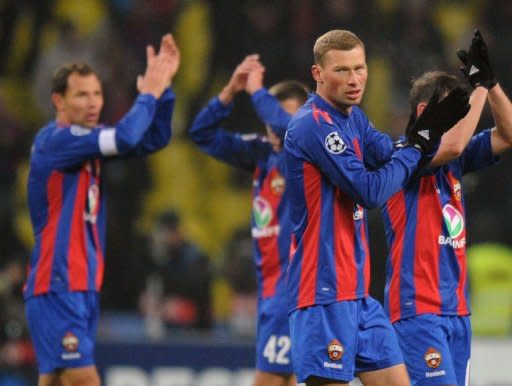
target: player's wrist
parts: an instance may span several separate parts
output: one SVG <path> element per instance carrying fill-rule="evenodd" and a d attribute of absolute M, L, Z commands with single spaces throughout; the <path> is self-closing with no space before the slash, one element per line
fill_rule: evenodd
<path fill-rule="evenodd" d="M 233 88 L 228 85 L 223 88 L 221 92 L 219 93 L 218 98 L 222 104 L 226 105 L 232 102 L 236 93 L 233 89 Z"/>

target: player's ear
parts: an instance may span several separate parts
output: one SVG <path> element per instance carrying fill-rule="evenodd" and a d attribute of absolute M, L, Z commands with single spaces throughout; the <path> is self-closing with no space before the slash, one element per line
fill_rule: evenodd
<path fill-rule="evenodd" d="M 53 104 L 55 107 L 56 111 L 62 111 L 64 107 L 64 99 L 62 94 L 58 93 L 52 93 L 51 95 L 51 99 Z"/>
<path fill-rule="evenodd" d="M 322 72 L 320 67 L 318 64 L 314 64 L 311 68 L 311 72 L 314 79 L 317 83 L 321 83 L 323 81 L 322 76 Z"/>
<path fill-rule="evenodd" d="M 425 102 L 420 102 L 416 107 L 416 115 L 418 118 L 425 109 L 427 105 L 427 103 Z"/>

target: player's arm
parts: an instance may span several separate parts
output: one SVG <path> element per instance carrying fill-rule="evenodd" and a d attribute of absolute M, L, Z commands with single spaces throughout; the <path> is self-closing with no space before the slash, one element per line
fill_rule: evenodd
<path fill-rule="evenodd" d="M 180 63 L 180 51 L 171 34 L 167 34 L 162 37 L 158 55 L 158 57 L 163 58 L 168 62 L 170 66 L 166 89 L 160 97 L 157 102 L 156 112 L 152 124 L 137 147 L 134 153 L 137 155 L 141 155 L 155 152 L 168 144 L 172 134 L 171 123 L 175 100 L 175 95 L 171 88 L 172 82 L 178 70 Z M 143 76 L 137 77 L 137 88 L 139 92 L 143 89 L 145 80 Z M 154 52 L 148 51 L 147 61 L 149 66 L 151 61 L 155 60 Z"/>
<path fill-rule="evenodd" d="M 326 123 L 319 125 L 312 119 L 305 119 L 292 121 L 285 140 L 285 151 L 298 158 L 303 158 L 317 167 L 337 186 L 350 196 L 353 200 L 368 208 L 373 208 L 382 204 L 397 191 L 401 189 L 414 172 L 421 158 L 421 152 L 413 147 L 407 147 L 396 151 L 389 162 L 375 171 L 368 170 L 359 158 L 352 146 L 335 127 Z"/>
<path fill-rule="evenodd" d="M 219 126 L 223 120 L 229 116 L 232 110 L 232 104 L 224 105 L 218 96 L 211 100 L 207 106 L 200 111 L 194 119 L 188 133 L 193 142 L 205 153 L 219 160 L 227 163 L 233 166 L 248 170 L 253 170 L 259 156 L 270 151 L 268 144 L 264 142 L 262 138 L 254 135 L 243 135 L 226 131 Z"/>
<path fill-rule="evenodd" d="M 493 114 L 495 124 L 495 128 L 491 132 L 491 142 L 492 152 L 494 155 L 498 155 L 509 149 L 512 145 L 512 103 L 499 84 L 498 84 L 489 90 L 488 99 L 492 114 Z"/>
<path fill-rule="evenodd" d="M 431 162 L 431 166 L 436 167 L 447 163 L 459 157 L 463 152 L 473 135 L 477 126 L 484 106 L 486 101 L 488 90 L 484 87 L 478 85 L 473 91 L 470 97 L 470 103 L 471 107 L 468 114 L 442 136 L 438 151 Z"/>
<path fill-rule="evenodd" d="M 142 139 L 131 154 L 139 156 L 155 152 L 166 146 L 170 141 L 172 134 L 172 128 L 171 124 L 175 101 L 175 93 L 169 87 L 156 102 L 156 109 L 153 120 L 149 128 L 144 134 Z"/>
<path fill-rule="evenodd" d="M 366 128 L 364 132 L 364 150 L 363 157 L 365 165 L 372 170 L 380 167 L 391 159 L 395 149 L 394 147 L 394 143 L 390 136 L 375 129 L 369 120 L 362 113 L 360 116 L 362 126 Z"/>
<path fill-rule="evenodd" d="M 251 100 L 254 108 L 258 116 L 266 125 L 270 126 L 275 134 L 283 138 L 287 129 L 288 124 L 292 116 L 282 108 L 278 100 L 272 95 L 268 91 L 263 85 L 263 80 L 264 68 L 262 67 L 249 73 L 245 89 L 251 96 Z"/>
<path fill-rule="evenodd" d="M 248 56 L 237 66 L 228 82 L 216 98 L 213 98 L 207 106 L 201 110 L 195 118 L 189 131 L 189 136 L 200 148 L 204 152 L 222 161 L 243 169 L 250 170 L 254 169 L 256 161 L 262 152 L 269 152 L 269 145 L 264 143 L 261 138 L 254 136 L 246 136 L 226 131 L 219 127 L 220 123 L 229 116 L 232 110 L 234 97 L 246 87 L 248 76 L 251 71 L 262 68 L 258 55 L 254 54 Z"/>
<path fill-rule="evenodd" d="M 147 50 L 148 56 L 153 56 L 153 60 L 149 60 L 144 77 L 145 81 L 141 88 L 140 93 L 129 112 L 121 119 L 115 127 L 88 129 L 73 125 L 61 128 L 56 127 L 45 140 L 41 150 L 49 153 L 54 161 L 57 168 L 66 168 L 91 158 L 115 156 L 127 154 L 138 146 L 153 120 L 155 113 L 157 100 L 163 93 L 167 85 L 171 68 L 168 58 L 155 56 L 153 47 L 148 46 Z"/>
<path fill-rule="evenodd" d="M 329 179 L 357 202 L 368 208 L 372 208 L 384 204 L 391 196 L 402 188 L 412 175 L 420 161 L 429 162 L 437 150 L 441 136 L 451 127 L 468 113 L 469 108 L 467 94 L 455 90 L 441 101 L 432 98 L 422 114 L 407 130 L 407 136 L 402 148 L 395 151 L 390 161 L 375 171 L 369 171 L 358 157 L 353 146 L 336 127 L 332 121 L 326 120 L 315 121 L 311 115 L 300 119 L 292 120 L 285 143 L 291 153 L 295 152 L 299 156 L 304 153 L 307 160 L 318 166 Z M 294 135 L 294 125 L 298 126 Z"/>

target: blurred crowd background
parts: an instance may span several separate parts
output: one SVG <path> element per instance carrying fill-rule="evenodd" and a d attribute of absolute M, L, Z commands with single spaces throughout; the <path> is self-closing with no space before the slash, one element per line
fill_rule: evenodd
<path fill-rule="evenodd" d="M 63 62 L 83 60 L 93 65 L 104 81 L 105 105 L 102 122 L 113 124 L 128 110 L 136 94 L 135 79 L 145 68 L 145 44 L 158 45 L 161 35 L 172 31 L 182 51 L 182 64 L 173 86 L 178 97 L 173 120 L 174 137 L 168 147 L 150 158 L 109 162 L 105 172 L 108 195 L 108 233 L 105 283 L 102 295 L 102 321 L 99 333 L 103 339 L 123 334 L 160 338 L 184 331 L 193 335 L 253 337 L 256 306 L 256 288 L 250 241 L 251 175 L 223 165 L 201 154 L 187 138 L 189 123 L 202 106 L 221 89 L 238 63 L 249 53 L 259 53 L 266 68 L 265 85 L 292 78 L 314 87 L 310 74 L 312 47 L 317 36 L 333 28 L 351 29 L 366 42 L 369 80 L 363 107 L 377 128 L 395 137 L 401 134 L 408 119 L 408 93 L 410 81 L 425 70 L 438 69 L 459 73 L 455 51 L 469 44 L 474 28 L 478 27 L 488 43 L 497 78 L 508 94 L 512 96 L 512 2 L 507 0 L 115 0 L 1 0 L 0 9 L 0 366 L 16 366 L 33 361 L 24 325 L 21 289 L 32 240 L 25 190 L 31 141 L 36 132 L 54 115 L 50 100 L 50 80 L 53 70 Z M 480 335 L 509 336 L 512 331 L 512 189 L 510 154 L 503 157 L 501 164 L 464 179 L 468 219 L 469 250 L 475 333 Z M 372 294 L 382 300 L 386 247 L 379 212 L 371 211 L 370 220 L 373 283 Z M 245 94 L 236 99 L 234 114 L 225 123 L 226 128 L 244 132 L 264 132 Z M 492 126 L 492 118 L 487 109 L 481 120 L 480 129 Z"/>

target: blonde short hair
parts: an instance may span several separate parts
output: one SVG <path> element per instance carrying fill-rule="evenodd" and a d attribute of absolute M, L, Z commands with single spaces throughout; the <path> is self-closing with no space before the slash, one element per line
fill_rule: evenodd
<path fill-rule="evenodd" d="M 364 44 L 360 38 L 352 32 L 347 30 L 331 30 L 318 38 L 315 43 L 313 48 L 314 60 L 315 64 L 322 64 L 325 54 L 332 49 L 346 51 L 351 50 L 359 45 L 364 49 Z"/>

